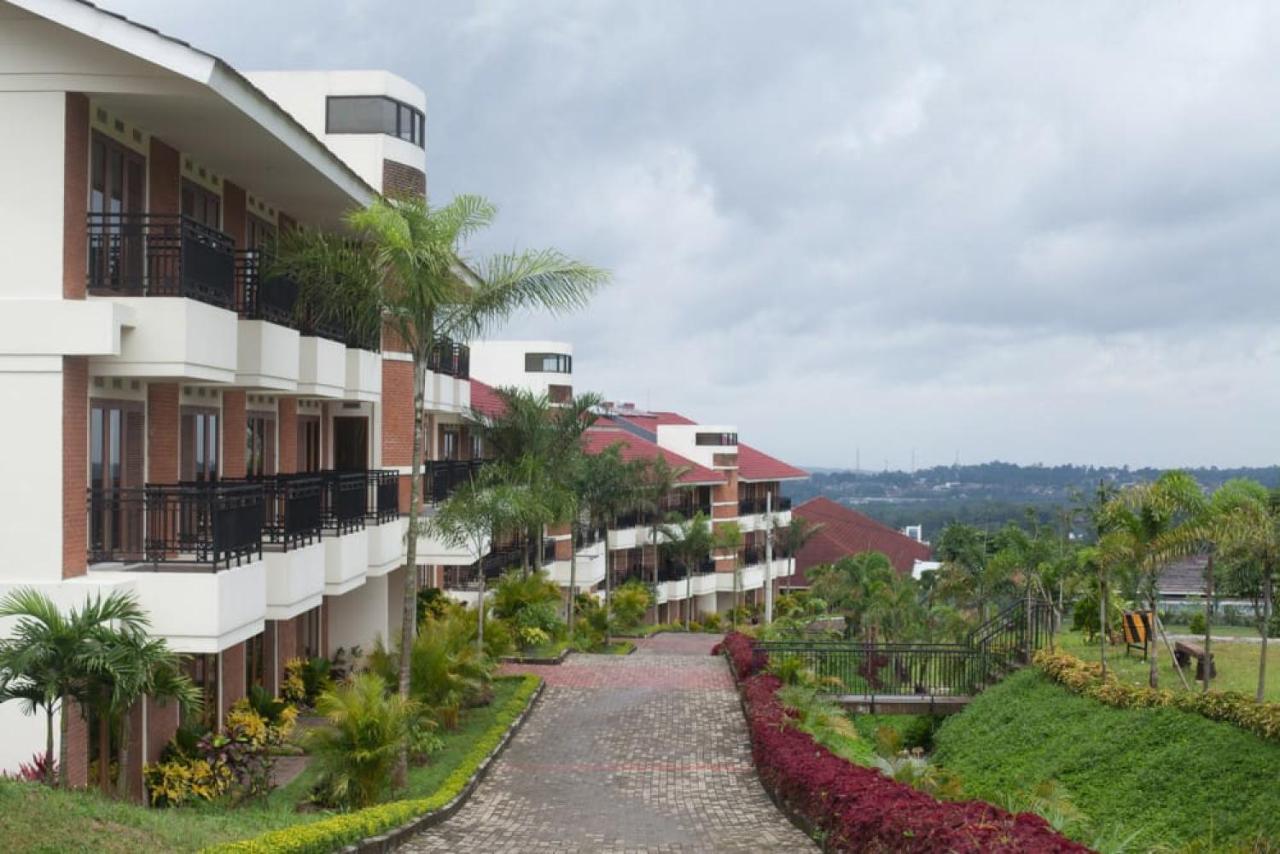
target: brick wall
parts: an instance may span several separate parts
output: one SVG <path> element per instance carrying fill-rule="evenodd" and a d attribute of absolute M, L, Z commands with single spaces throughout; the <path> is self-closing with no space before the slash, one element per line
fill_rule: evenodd
<path fill-rule="evenodd" d="M 269 637 L 268 643 L 275 642 L 274 650 L 276 657 L 274 666 L 268 668 L 269 689 L 273 695 L 279 695 L 285 672 L 285 667 L 288 661 L 298 656 L 299 621 L 294 618 L 281 621 L 267 621 L 274 632 L 274 638 Z M 268 647 L 268 655 L 272 654 L 274 648 Z"/>
<path fill-rule="evenodd" d="M 65 109 L 64 190 L 63 295 L 65 299 L 84 299 L 86 291 L 86 276 L 87 240 L 86 223 L 89 175 L 88 147 L 90 135 L 89 122 L 89 102 L 87 97 L 78 93 L 67 93 Z"/>
<path fill-rule="evenodd" d="M 62 576 L 68 578 L 83 575 L 87 571 L 86 560 L 87 545 L 85 496 L 87 487 L 88 357 L 63 357 L 62 420 Z"/>
<path fill-rule="evenodd" d="M 223 395 L 222 470 L 222 476 L 230 478 L 244 477 L 246 473 L 246 392 L 241 389 L 224 391 Z"/>
<path fill-rule="evenodd" d="M 149 209 L 151 213 L 180 214 L 181 199 L 180 192 L 180 157 L 179 152 L 156 137 L 152 137 L 150 143 L 150 154 L 148 159 L 149 175 Z"/>
<path fill-rule="evenodd" d="M 400 197 L 415 196 L 422 198 L 426 196 L 426 176 L 421 170 L 389 159 L 383 159 L 383 195 L 390 197 Z"/>
<path fill-rule="evenodd" d="M 277 404 L 277 417 L 278 443 L 277 466 L 279 472 L 285 474 L 297 473 L 298 468 L 297 427 L 297 399 L 290 397 L 279 397 Z"/>
<path fill-rule="evenodd" d="M 246 673 L 245 644 L 241 642 L 221 652 L 222 662 L 221 673 L 222 683 L 220 712 L 223 717 L 234 703 L 246 695 Z"/>
<path fill-rule="evenodd" d="M 177 483 L 179 479 L 179 386 L 175 383 L 149 383 L 147 389 L 147 433 L 148 467 L 146 480 L 150 483 L 165 484 Z"/>
<path fill-rule="evenodd" d="M 387 467 L 411 465 L 412 457 L 413 421 L 413 364 L 406 361 L 382 360 L 382 464 Z"/>

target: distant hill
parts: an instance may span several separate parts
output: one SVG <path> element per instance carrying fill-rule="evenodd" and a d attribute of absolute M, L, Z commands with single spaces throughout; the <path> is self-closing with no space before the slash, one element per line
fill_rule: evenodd
<path fill-rule="evenodd" d="M 1077 501 L 1077 496 L 1092 494 L 1101 481 L 1120 486 L 1155 479 L 1164 469 L 1093 466 L 1025 466 L 997 461 L 975 465 L 939 466 L 913 472 L 893 471 L 874 472 L 811 468 L 811 479 L 785 484 L 784 490 L 796 503 L 821 495 L 858 509 L 897 529 L 909 524 L 924 524 L 926 539 L 931 539 L 947 522 L 958 521 L 985 527 L 998 527 L 1008 521 L 1023 518 L 1029 506 L 1046 523 Z M 1280 466 L 1261 467 L 1185 469 L 1209 491 L 1234 478 L 1251 478 L 1268 487 L 1280 486 Z"/>

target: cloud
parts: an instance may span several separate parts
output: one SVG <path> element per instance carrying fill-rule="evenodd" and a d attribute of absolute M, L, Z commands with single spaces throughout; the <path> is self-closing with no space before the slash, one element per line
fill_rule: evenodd
<path fill-rule="evenodd" d="M 107 0 L 109 6 L 214 51 L 240 67 L 389 67 L 428 90 L 429 186 L 437 198 L 459 191 L 482 192 L 501 206 L 500 221 L 475 249 L 552 245 L 614 270 L 615 284 L 580 316 L 524 319 L 509 334 L 568 338 L 576 343 L 579 386 L 721 422 L 737 422 L 744 439 L 803 463 L 834 465 L 887 458 L 896 465 L 961 457 L 1150 464 L 1272 462 L 1277 400 L 1280 243 L 1280 82 L 1272 71 L 1280 45 L 1280 7 L 1262 0 L 1222 3 L 836 2 L 624 2 L 620 0 L 256 3 L 234 0 L 198 23 L 177 6 L 152 0 Z"/>

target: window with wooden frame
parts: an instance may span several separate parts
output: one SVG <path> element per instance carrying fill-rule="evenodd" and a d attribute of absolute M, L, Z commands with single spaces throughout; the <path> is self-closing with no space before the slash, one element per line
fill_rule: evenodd
<path fill-rule="evenodd" d="M 298 430 L 298 441 L 297 445 L 298 459 L 298 471 L 303 472 L 317 472 L 321 470 L 322 459 L 321 448 L 321 425 L 319 416 L 298 416 L 297 424 Z"/>
<path fill-rule="evenodd" d="M 247 476 L 256 477 L 276 474 L 276 421 L 273 415 L 250 411 L 246 419 L 246 446 L 245 459 Z"/>
<path fill-rule="evenodd" d="M 181 213 L 210 228 L 217 230 L 221 230 L 221 196 L 187 179 L 183 179 L 181 187 Z"/>
<path fill-rule="evenodd" d="M 219 414 L 217 409 L 199 407 L 182 407 L 180 419 L 180 481 L 204 481 L 217 479 L 219 470 Z"/>

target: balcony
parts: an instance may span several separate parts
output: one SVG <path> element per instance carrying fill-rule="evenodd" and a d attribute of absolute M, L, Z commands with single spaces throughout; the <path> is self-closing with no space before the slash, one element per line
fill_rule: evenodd
<path fill-rule="evenodd" d="M 237 310 L 241 318 L 249 320 L 264 320 L 296 330 L 299 325 L 295 317 L 295 307 L 299 292 L 299 285 L 289 277 L 267 275 L 265 269 L 266 259 L 260 249 L 247 249 L 236 252 L 236 266 L 239 296 Z"/>
<path fill-rule="evenodd" d="M 457 379 L 469 379 L 469 346 L 444 339 L 439 339 L 433 347 L 428 357 L 428 369 L 434 373 L 451 376 Z"/>
<path fill-rule="evenodd" d="M 424 462 L 423 475 L 423 494 L 425 503 L 438 504 L 446 500 L 460 487 L 474 479 L 484 464 L 485 460 L 429 460 Z"/>
<path fill-rule="evenodd" d="M 208 567 L 215 571 L 261 559 L 266 512 L 264 491 L 261 485 L 243 484 L 202 483 L 171 485 L 149 485 L 139 488 L 90 489 L 88 495 L 89 535 L 88 562 L 93 563 L 189 564 Z"/>
<path fill-rule="evenodd" d="M 184 297 L 221 308 L 234 309 L 236 262 L 232 238 L 182 215 L 159 214 L 92 213 L 87 218 L 88 244 L 88 292 L 96 296 L 131 297 Z"/>
<path fill-rule="evenodd" d="M 766 499 L 762 497 L 743 498 L 739 502 L 739 515 L 743 516 L 763 514 L 767 512 Z M 792 499 L 788 497 L 773 495 L 771 512 L 778 513 L 790 511 L 792 507 Z"/>
<path fill-rule="evenodd" d="M 658 576 L 658 582 L 667 582 L 684 580 L 688 574 L 686 565 L 681 562 L 669 559 L 664 559 L 659 563 Z M 713 559 L 707 558 L 694 565 L 693 576 L 700 576 L 715 573 L 715 563 Z"/>
<path fill-rule="evenodd" d="M 399 485 L 400 476 L 395 470 L 368 471 L 368 495 L 365 521 L 368 534 L 368 570 L 370 577 L 383 575 L 402 565 L 405 553 L 405 537 L 407 526 L 400 516 Z"/>

